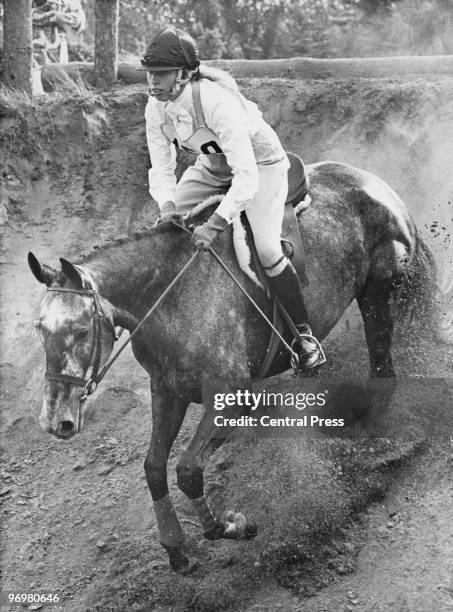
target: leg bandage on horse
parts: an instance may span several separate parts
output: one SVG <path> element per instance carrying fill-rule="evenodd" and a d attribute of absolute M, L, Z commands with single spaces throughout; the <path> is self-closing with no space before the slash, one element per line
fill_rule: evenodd
<path fill-rule="evenodd" d="M 181 527 L 175 511 L 172 505 L 168 495 L 158 500 L 154 500 L 153 503 L 155 513 L 159 530 L 159 536 L 161 544 L 168 546 L 177 547 L 181 545 L 185 538 L 184 533 Z"/>

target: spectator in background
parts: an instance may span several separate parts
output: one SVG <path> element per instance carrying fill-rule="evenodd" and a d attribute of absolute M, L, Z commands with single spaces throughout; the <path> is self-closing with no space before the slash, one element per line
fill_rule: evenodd
<path fill-rule="evenodd" d="M 68 51 L 67 34 L 72 31 L 78 34 L 85 28 L 86 17 L 80 0 L 33 0 L 32 5 L 33 39 L 33 56 L 39 65 L 50 63 L 65 63 L 69 62 Z"/>

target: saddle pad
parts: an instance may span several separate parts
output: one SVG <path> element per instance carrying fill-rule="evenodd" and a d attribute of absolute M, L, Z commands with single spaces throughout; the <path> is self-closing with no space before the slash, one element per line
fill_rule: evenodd
<path fill-rule="evenodd" d="M 308 287 L 309 283 L 305 271 L 305 254 L 297 216 L 310 205 L 311 199 L 309 194 L 305 194 L 305 199 L 297 203 L 296 208 L 289 201 L 285 206 L 284 217 L 281 234 L 283 251 L 292 262 L 298 274 L 301 284 Z M 268 283 L 262 281 L 265 275 L 257 256 L 252 258 L 252 253 L 255 248 L 253 238 L 245 213 L 241 213 L 240 217 L 236 217 L 232 222 L 234 247 L 240 268 L 256 284 L 262 288 Z M 220 203 L 224 196 L 223 193 L 209 197 L 194 208 L 189 215 L 187 220 L 192 220 L 214 205 Z M 254 270 L 251 264 L 254 259 Z"/>

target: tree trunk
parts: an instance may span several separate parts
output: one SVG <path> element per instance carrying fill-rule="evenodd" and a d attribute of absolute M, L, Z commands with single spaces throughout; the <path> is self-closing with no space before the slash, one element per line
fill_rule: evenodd
<path fill-rule="evenodd" d="M 323 59 L 301 58 L 262 60 L 212 60 L 203 63 L 230 71 L 235 78 L 269 78 L 308 79 L 379 78 L 413 75 L 443 75 L 450 76 L 453 72 L 453 55 L 438 56 L 367 58 Z M 80 76 L 91 85 L 94 81 L 93 64 L 88 62 L 72 62 L 64 66 L 47 65 L 42 68 L 42 79 L 46 90 L 52 90 L 54 81 L 58 79 L 57 71 L 64 69 L 67 74 L 75 80 Z M 118 63 L 118 79 L 127 84 L 146 83 L 146 72 L 137 70 L 141 60 L 137 57 L 136 63 Z"/>
<path fill-rule="evenodd" d="M 98 88 L 103 89 L 108 89 L 117 78 L 118 52 L 118 33 L 119 11 L 119 0 L 96 0 L 95 15 L 95 83 Z"/>
<path fill-rule="evenodd" d="M 4 0 L 4 37 L 3 60 L 3 80 L 5 84 L 15 89 L 19 89 L 31 95 L 32 91 L 32 79 L 31 75 L 32 61 L 32 31 L 31 8 L 32 0 Z"/>

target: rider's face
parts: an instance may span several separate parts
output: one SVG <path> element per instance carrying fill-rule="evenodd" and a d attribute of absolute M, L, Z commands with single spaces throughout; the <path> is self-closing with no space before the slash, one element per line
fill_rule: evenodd
<path fill-rule="evenodd" d="M 160 101 L 165 101 L 170 98 L 171 92 L 175 83 L 178 71 L 176 70 L 166 70 L 164 71 L 147 71 L 147 78 L 151 95 Z"/>

